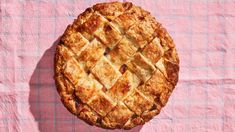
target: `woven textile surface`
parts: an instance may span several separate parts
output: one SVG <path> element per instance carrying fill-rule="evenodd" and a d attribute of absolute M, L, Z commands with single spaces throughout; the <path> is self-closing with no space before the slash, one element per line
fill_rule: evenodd
<path fill-rule="evenodd" d="M 200 0 L 196 1 L 188 0 L 141 0 L 143 1 L 131 0 L 132 3 L 150 12 L 168 31 L 175 43 L 180 60 L 180 66 L 179 81 L 166 106 L 162 109 L 160 114 L 144 125 L 133 128 L 129 131 L 155 132 L 154 131 L 166 132 L 181 131 L 221 131 L 230 132 L 235 131 L 235 24 L 235 1 L 229 0 L 218 0 L 208 1 Z M 17 131 L 92 131 L 111 131 L 88 125 L 81 120 L 72 115 L 63 105 L 56 90 L 55 83 L 53 79 L 54 71 L 54 59 L 55 47 L 68 24 L 72 23 L 74 19 L 88 7 L 100 2 L 110 2 L 107 0 L 34 0 L 1 0 L 0 5 L 0 71 L 0 132 Z M 127 131 L 125 130 L 114 130 L 117 131 Z"/>

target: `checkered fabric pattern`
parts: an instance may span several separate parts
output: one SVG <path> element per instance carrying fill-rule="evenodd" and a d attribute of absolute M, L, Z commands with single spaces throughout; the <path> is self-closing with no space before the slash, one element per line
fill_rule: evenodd
<path fill-rule="evenodd" d="M 235 23 L 235 1 L 229 0 L 219 0 L 209 1 L 199 0 L 195 1 L 189 0 L 150 0 L 134 1 L 131 2 L 151 12 L 151 13 L 167 29 L 174 40 L 181 61 L 180 66 L 180 74 L 179 81 L 169 101 L 158 116 L 144 125 L 130 130 L 147 132 L 156 131 L 164 132 L 183 131 L 221 131 L 230 132 L 235 131 Z M 105 131 L 110 131 L 95 127 L 91 127 L 68 112 L 62 104 L 56 91 L 53 76 L 54 75 L 53 64 L 55 45 L 59 37 L 64 31 L 68 24 L 72 23 L 73 19 L 87 8 L 98 2 L 108 2 L 108 0 L 101 1 L 81 0 L 1 0 L 0 21 L 0 110 L 0 132 L 17 131 Z"/>

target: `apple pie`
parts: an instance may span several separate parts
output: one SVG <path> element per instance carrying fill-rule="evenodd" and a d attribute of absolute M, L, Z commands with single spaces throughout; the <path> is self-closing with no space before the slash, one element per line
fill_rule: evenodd
<path fill-rule="evenodd" d="M 113 2 L 109 3 L 99 3 L 87 9 L 76 18 L 72 24 L 68 26 L 56 47 L 55 60 L 55 79 L 57 90 L 65 107 L 76 116 L 90 124 L 105 128 L 113 129 L 117 128 L 130 129 L 138 125 L 142 125 L 150 120 L 160 112 L 161 108 L 165 106 L 170 96 L 178 81 L 179 65 L 179 60 L 175 46 L 172 39 L 166 30 L 149 12 L 128 2 Z"/>

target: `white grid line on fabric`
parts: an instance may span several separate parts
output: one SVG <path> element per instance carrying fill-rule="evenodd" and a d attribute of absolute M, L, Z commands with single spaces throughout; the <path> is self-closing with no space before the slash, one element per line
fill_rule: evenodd
<path fill-rule="evenodd" d="M 41 27 L 40 22 L 40 10 L 39 5 L 40 7 L 39 0 L 38 0 L 36 1 L 38 5 L 37 6 L 37 12 L 38 10 L 36 19 L 37 21 L 37 33 L 36 37 L 37 37 L 36 46 L 37 48 L 36 47 L 36 52 L 37 56 L 36 57 L 38 61 L 40 58 L 40 25 Z M 39 99 L 40 101 L 40 97 L 39 94 L 40 96 L 40 91 L 41 85 L 35 86 L 37 89 L 37 96 L 36 94 L 37 98 L 37 103 L 36 106 L 39 111 L 41 108 L 41 102 L 38 102 Z M 38 80 L 36 81 L 40 83 L 38 84 L 41 84 L 40 78 L 40 74 L 42 73 L 38 72 L 36 80 Z M 42 116 L 41 113 L 42 112 L 39 112 L 39 116 L 37 121 L 40 121 Z M 40 66 L 39 64 L 39 68 L 40 70 Z"/>
<path fill-rule="evenodd" d="M 3 114 L 3 124 L 5 125 L 4 128 L 6 132 L 10 131 L 9 130 L 8 125 L 9 125 L 8 122 L 7 113 L 6 112 L 1 114 Z M 1 63 L 6 65 L 3 65 L 3 69 L 7 68 L 7 64 L 5 63 L 4 62 L 7 62 L 4 56 L 2 60 L 2 61 L 4 61 Z M 1 30 L 6 31 L 6 27 L 4 26 L 3 25 L 4 21 L 6 21 L 5 18 L 1 18 L 2 20 L 1 26 L 4 28 Z M 7 74 L 5 70 L 3 70 L 3 77 L 4 81 L 5 81 L 7 77 L 6 78 L 7 75 L 5 74 Z M 6 14 L 6 10 L 2 10 L 4 11 L 0 12 L 1 16 L 3 14 Z M 3 51 L 6 56 L 7 56 L 7 51 Z M 7 41 L 5 44 L 7 45 Z M 3 37 L 6 38 L 6 36 Z M 6 0 L 5 1 L 6 3 Z"/>
<path fill-rule="evenodd" d="M 224 132 L 224 119 L 225 115 L 223 114 L 225 113 L 224 110 L 225 112 L 224 107 L 224 101 L 225 103 L 224 98 L 224 83 L 223 82 L 225 81 L 223 81 L 220 83 L 220 87 L 222 95 L 222 101 L 223 105 L 221 105 L 222 113 L 222 118 L 221 116 L 222 120 L 221 122 L 222 124 L 222 131 Z M 225 54 L 222 52 L 221 51 L 222 57 L 222 66 L 226 65 L 225 64 Z M 226 21 L 224 16 L 223 19 L 224 29 L 226 29 Z M 225 4 L 224 0 L 223 1 L 223 8 L 224 6 L 223 11 L 223 15 L 225 15 Z M 222 73 L 222 78 L 225 78 L 225 74 L 223 70 Z M 223 45 L 225 43 L 223 40 Z"/>
<path fill-rule="evenodd" d="M 72 124 L 72 130 L 70 131 L 75 132 L 75 124 L 76 116 L 72 116 L 72 122 L 73 126 Z M 74 7 L 75 3 L 74 0 L 70 0 L 69 3 L 71 3 L 73 5 L 71 9 L 71 12 L 74 13 Z M 73 18 L 75 18 L 74 14 L 72 17 Z"/>
<path fill-rule="evenodd" d="M 69 118 L 55 118 L 59 121 L 57 122 L 74 122 Z M 42 121 L 47 121 L 54 122 L 54 119 L 50 118 L 43 118 L 39 120 L 36 121 L 44 122 Z M 207 121 L 208 120 L 218 120 L 219 123 L 221 121 L 221 117 L 208 117 Z M 158 120 L 154 120 L 150 122 L 153 123 L 157 124 L 157 121 L 160 120 L 171 120 L 171 118 L 159 118 Z M 189 120 L 194 120 L 192 121 L 196 120 L 203 119 L 205 118 L 197 117 L 193 117 Z M 34 119 L 28 118 L 18 118 L 22 121 L 25 121 L 32 120 Z M 13 118 L 8 118 L 8 123 L 16 122 L 15 121 L 15 119 Z M 226 119 L 231 119 L 229 120 L 235 123 L 235 117 L 229 117 Z M 187 117 L 183 118 L 184 117 L 177 117 L 177 119 L 182 120 L 187 120 Z M 3 120 L 5 119 L 0 119 L 0 121 Z"/>
<path fill-rule="evenodd" d="M 162 15 L 163 14 L 157 16 L 157 19 L 162 18 L 171 18 L 173 16 L 177 16 L 179 18 L 188 18 L 189 16 L 190 15 L 178 14 L 164 14 Z M 74 19 L 72 18 L 77 17 L 73 15 L 75 14 L 71 15 L 65 16 L 59 16 L 58 14 L 57 18 L 61 18 Z M 52 16 L 41 16 L 41 19 L 56 19 Z M 24 16 L 22 15 L 23 16 L 16 15 L 11 15 L 11 17 L 14 17 L 16 19 L 20 19 Z M 25 16 L 25 19 L 37 19 L 37 17 L 31 16 Z M 205 18 L 206 20 L 206 16 L 204 15 L 197 15 L 197 18 Z M 4 15 L 3 14 L 2 18 L 10 19 L 8 16 Z M 217 14 L 210 14 L 210 16 L 217 16 Z M 231 14 L 224 14 L 224 16 L 228 16 Z M 156 13 L 155 14 L 159 14 L 157 13 Z"/>
<path fill-rule="evenodd" d="M 207 29 L 206 40 L 207 44 L 206 42 L 206 52 L 207 50 L 206 54 L 207 53 L 205 58 L 206 62 L 206 66 L 208 67 L 209 66 L 208 61 L 208 56 L 209 58 L 208 54 L 209 50 L 208 52 L 209 46 L 208 44 L 209 42 L 208 38 L 209 39 L 208 31 L 209 31 L 208 27 L 209 29 L 209 18 L 208 14 L 209 15 L 208 11 L 209 13 L 208 8 L 208 0 L 206 3 L 207 10 L 206 11 L 207 14 L 206 13 L 206 18 L 207 26 L 206 24 Z M 207 109 L 208 106 L 208 94 L 207 90 L 208 92 L 208 88 L 206 85 L 205 89 L 206 101 L 205 99 L 206 107 Z M 208 69 L 204 72 L 206 72 L 206 77 L 208 80 Z M 207 113 L 205 115 L 206 120 L 208 120 Z M 207 122 L 205 122 L 205 123 L 207 127 Z"/>
<path fill-rule="evenodd" d="M 171 105 L 172 108 L 171 113 L 172 111 L 171 115 L 172 114 L 171 120 L 172 126 L 175 126 L 174 123 L 175 125 L 175 119 L 174 121 L 175 116 L 174 112 L 175 114 L 174 110 L 175 104 L 175 100 L 176 99 L 172 98 L 173 97 L 175 96 L 171 96 L 171 98 L 172 106 Z M 175 23 L 173 27 L 174 31 L 173 32 L 169 32 L 170 35 L 175 35 L 176 29 L 176 25 Z M 176 19 L 176 16 L 173 15 L 171 19 Z M 155 19 L 157 19 L 162 18 L 160 16 L 162 15 L 158 15 L 158 18 Z M 171 132 L 175 131 L 173 129 L 173 127 L 171 127 Z M 178 49 L 176 46 L 177 50 L 178 52 Z M 174 91 L 176 88 L 175 86 L 175 88 Z"/>
<path fill-rule="evenodd" d="M 235 70 L 234 67 L 229 67 L 217 66 L 209 67 L 203 66 L 199 67 L 195 66 L 189 67 L 191 66 L 181 66 L 181 69 L 190 69 L 191 67 L 191 70 L 200 70 L 204 71 L 209 69 L 207 68 L 213 68 L 213 70 L 220 71 L 233 71 Z M 24 72 L 31 71 L 35 68 L 27 67 L 29 68 L 19 67 L 15 68 L 9 67 L 6 69 L 11 70 L 15 70 L 13 69 L 18 70 L 22 70 Z M 50 68 L 42 68 L 38 71 L 47 72 L 54 72 L 54 70 Z M 2 72 L 5 71 L 4 67 L 0 67 L 0 71 Z M 220 77 L 223 78 L 225 77 Z"/>
<path fill-rule="evenodd" d="M 192 9 L 191 5 L 192 6 L 191 2 L 188 3 L 190 3 L 189 7 L 190 15 L 189 17 L 190 21 L 190 50 L 189 48 L 190 52 L 190 60 L 189 67 L 193 67 L 191 66 L 193 65 L 192 63 L 192 34 L 193 36 L 192 27 L 192 15 L 191 17 L 192 13 Z M 192 104 L 191 100 L 189 100 L 188 105 L 188 115 L 187 122 L 188 120 L 187 124 L 188 122 L 187 126 L 187 130 L 190 132 L 191 131 L 189 127 L 190 121 L 190 115 L 191 117 L 190 112 L 191 102 Z M 187 94 L 189 98 L 191 95 L 190 96 L 191 92 L 191 83 L 187 83 L 190 85 L 188 85 L 188 89 L 187 93 L 188 92 Z M 189 76 L 191 73 L 191 68 L 189 70 Z"/>
<path fill-rule="evenodd" d="M 2 69 L 3 73 L 3 77 L 4 81 L 7 80 L 7 62 L 5 57 L 4 56 L 2 60 L 4 65 L 3 66 L 3 71 Z M 9 125 L 8 119 L 7 116 L 7 112 L 5 113 L 3 113 L 4 118 L 3 121 L 6 125 L 5 126 L 5 130 L 8 131 L 9 131 L 8 125 Z M 6 50 L 5 54 L 7 57 L 8 54 Z M 7 41 L 5 44 L 7 45 Z M 4 28 L 3 30 L 5 30 Z"/>
<path fill-rule="evenodd" d="M 224 50 L 220 50 L 208 49 L 208 51 L 204 49 L 200 49 L 196 50 L 196 49 L 192 51 L 197 53 L 194 54 L 198 53 L 197 54 L 207 53 L 206 52 L 214 53 L 221 52 L 225 52 Z M 20 50 L 16 50 L 18 54 L 18 55 L 22 56 L 26 55 L 37 56 L 37 54 L 35 54 L 35 50 L 29 51 L 26 52 L 24 49 L 18 49 Z M 190 53 L 190 50 L 188 49 L 184 50 L 186 49 L 178 49 L 177 51 L 181 53 Z M 235 48 L 231 48 L 228 50 L 232 51 L 235 51 Z M 222 67 L 220 66 L 212 66 L 209 68 L 213 67 L 211 68 L 216 67 Z M 5 53 L 1 53 L 5 56 L 6 56 Z M 199 68 L 201 67 L 195 66 Z M 50 52 L 53 53 L 55 52 Z M 195 67 L 194 65 L 193 67 Z M 225 66 L 224 68 L 226 68 Z"/>
<path fill-rule="evenodd" d="M 21 10 L 20 11 L 22 15 L 22 17 L 20 19 L 20 34 L 18 34 L 20 37 L 20 48 L 24 47 L 23 46 L 23 34 L 22 36 L 23 32 L 23 28 L 24 14 L 24 7 L 25 6 L 21 5 Z M 23 107 L 23 104 L 21 100 L 19 104 L 22 110 Z M 20 76 L 24 77 L 23 76 L 23 70 L 19 70 L 20 72 Z M 20 64 L 20 68 L 23 68 L 23 66 L 21 62 Z M 19 129 L 22 131 L 22 128 Z M 19 121 L 22 122 L 22 120 Z M 17 54 L 17 51 L 16 52 Z"/>
<path fill-rule="evenodd" d="M 57 27 L 57 15 L 56 10 L 57 4 L 57 0 L 54 0 L 55 5 L 54 10 L 54 26 L 55 30 L 54 28 L 54 34 L 53 32 L 54 38 L 58 37 L 56 35 L 57 29 L 56 31 Z M 56 132 L 56 127 L 57 123 L 56 118 L 57 113 L 56 112 L 57 105 L 55 102 L 54 107 L 54 126 L 53 131 Z M 57 94 L 55 91 L 54 96 L 54 100 L 56 100 L 56 94 Z"/>
<path fill-rule="evenodd" d="M 33 16 L 25 16 L 22 14 L 22 16 L 16 15 L 12 15 L 10 16 L 15 18 L 13 19 L 20 19 L 24 16 L 24 19 L 37 19 L 37 17 Z M 52 16 L 40 16 L 40 19 L 56 19 Z M 70 18 L 68 19 L 72 18 L 71 19 L 75 17 L 73 16 L 57 16 L 57 18 Z M 3 15 L 2 18 L 11 19 L 11 18 L 5 15 Z"/>
<path fill-rule="evenodd" d="M 60 100 L 56 100 L 56 101 L 51 102 L 53 101 L 42 101 L 40 102 L 44 104 L 49 103 L 56 103 L 61 104 Z M 213 105 L 223 105 L 223 102 L 219 101 L 221 102 L 214 101 L 211 101 L 210 104 Z M 184 101 L 177 101 L 177 105 L 181 105 L 185 103 L 187 100 L 182 100 Z M 200 101 L 191 101 L 192 104 L 204 104 Z M 46 88 L 50 87 L 48 88 L 55 88 L 55 86 L 49 85 L 40 85 L 41 86 L 47 87 L 46 86 L 48 87 Z M 22 104 L 26 104 L 29 102 L 26 101 L 22 101 Z M 32 101 L 29 103 L 37 103 L 37 101 Z M 6 101 L 5 103 L 3 100 L 3 103 L 9 104 L 10 103 Z M 235 101 L 235 100 L 232 100 L 230 101 L 231 103 Z M 222 83 L 220 82 L 218 85 L 219 85 Z M 189 82 L 188 82 L 189 84 L 191 83 Z M 219 118 L 221 118 L 220 116 Z"/>
<path fill-rule="evenodd" d="M 180 36 L 189 36 L 190 32 L 177 32 L 177 33 L 176 35 L 174 31 L 169 31 L 170 34 Z M 11 32 L 10 33 L 5 31 L 4 33 L 4 31 L 0 33 L 1 36 L 8 35 L 10 34 L 14 36 L 15 34 L 16 36 L 20 34 L 21 33 Z M 37 33 L 35 33 L 25 34 L 23 31 L 22 36 L 28 37 L 26 36 L 37 36 Z M 42 33 L 39 35 L 44 36 L 48 36 L 53 37 L 54 35 L 50 33 Z M 205 35 L 208 33 L 200 32 L 196 32 L 193 34 L 198 35 Z M 222 33 L 210 33 L 210 35 L 219 35 L 224 36 L 224 34 Z M 225 33 L 228 35 L 235 35 L 235 33 Z"/>

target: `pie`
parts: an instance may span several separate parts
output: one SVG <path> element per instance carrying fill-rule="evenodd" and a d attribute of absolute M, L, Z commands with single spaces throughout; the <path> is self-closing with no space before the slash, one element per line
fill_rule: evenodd
<path fill-rule="evenodd" d="M 73 24 L 69 25 L 61 38 L 59 43 L 56 47 L 55 60 L 55 79 L 57 90 L 65 107 L 72 113 L 89 124 L 105 128 L 113 129 L 117 128 L 122 129 L 130 129 L 138 125 L 142 125 L 150 120 L 160 112 L 161 108 L 165 106 L 178 80 L 179 66 L 179 60 L 175 46 L 172 39 L 164 27 L 153 18 L 150 13 L 128 2 L 112 2 L 110 3 L 101 3 L 87 9 L 74 20 Z"/>

